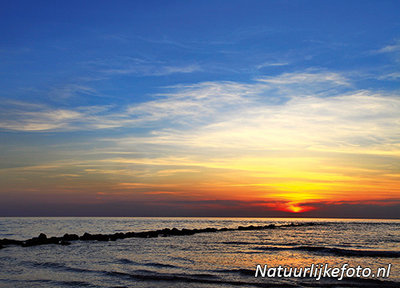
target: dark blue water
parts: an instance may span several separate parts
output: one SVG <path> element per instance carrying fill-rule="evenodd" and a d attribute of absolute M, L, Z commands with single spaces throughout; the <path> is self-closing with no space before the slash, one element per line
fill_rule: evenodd
<path fill-rule="evenodd" d="M 61 236 L 66 233 L 73 233 L 81 235 L 85 232 L 96 233 L 136 232 L 169 228 L 187 229 L 213 227 L 218 228 L 226 227 L 233 228 L 240 226 L 276 224 L 276 229 L 253 231 L 231 231 L 190 235 L 152 238 L 131 238 L 108 242 L 86 241 L 73 241 L 70 246 L 48 245 L 30 247 L 8 246 L 0 250 L 0 287 L 239 287 L 324 287 L 329 285 L 335 287 L 400 287 L 400 221 L 396 220 L 285 219 L 197 218 L 0 218 L 0 238 L 25 239 L 44 233 L 50 236 Z M 370 267 L 374 269 L 392 264 L 389 278 L 369 279 L 350 278 L 339 281 L 333 278 L 318 281 L 310 278 L 254 278 L 256 264 L 274 267 L 281 265 L 296 267 L 324 263 L 339 267 L 344 263 L 354 266 Z M 314 222 L 313 226 L 278 227 L 291 222 Z"/>

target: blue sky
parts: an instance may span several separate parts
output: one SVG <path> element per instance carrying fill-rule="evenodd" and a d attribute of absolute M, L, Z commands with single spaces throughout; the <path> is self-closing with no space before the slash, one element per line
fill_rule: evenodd
<path fill-rule="evenodd" d="M 2 3 L 1 16 L 1 83 L 4 97 L 71 107 L 79 105 L 104 104 L 122 104 L 145 101 L 149 95 L 159 92 L 162 87 L 176 84 L 226 80 L 231 81 L 248 81 L 264 75 L 275 75 L 285 72 L 294 72 L 308 68 L 338 71 L 349 74 L 363 85 L 383 89 L 396 85 L 391 81 L 377 81 L 377 77 L 396 72 L 398 67 L 397 56 L 390 53 L 377 53 L 385 47 L 398 45 L 399 18 L 397 1 L 311 1 L 219 1 L 129 1 L 123 2 L 95 1 L 63 2 L 43 1 L 7 1 Z"/>
<path fill-rule="evenodd" d="M 0 192 L 15 208 L 21 196 L 33 202 L 51 195 L 52 203 L 61 203 L 72 198 L 81 203 L 108 203 L 112 194 L 115 201 L 152 201 L 149 195 L 170 194 L 172 198 L 156 198 L 162 203 L 187 200 L 221 200 L 232 199 L 224 192 L 212 193 L 207 178 L 223 191 L 231 187 L 236 200 L 265 197 L 297 205 L 302 201 L 325 201 L 333 187 L 322 187 L 324 197 L 317 197 L 311 183 L 299 199 L 286 196 L 318 174 L 307 170 L 304 158 L 317 160 L 336 171 L 351 164 L 352 170 L 336 177 L 356 190 L 374 189 L 383 183 L 361 188 L 347 182 L 346 177 L 361 177 L 362 181 L 384 175 L 387 188 L 399 182 L 399 140 L 400 22 L 398 1 L 3 1 L 0 5 L 0 133 L 2 157 L 0 178 L 7 183 Z M 302 180 L 284 182 L 295 174 L 282 171 L 262 195 L 254 187 L 261 184 L 257 173 L 279 170 L 273 161 L 263 166 L 253 160 L 271 157 L 294 160 L 290 165 L 305 173 Z M 367 201 L 399 200 L 400 192 L 389 188 Z M 190 183 L 197 183 L 200 188 L 188 196 L 183 192 Z M 354 201 L 344 197 L 346 189 L 341 186 L 336 196 L 343 201 Z M 233 183 L 239 171 L 247 171 L 242 183 Z M 248 188 L 247 192 L 234 190 L 241 185 Z M 124 193 L 115 190 L 122 185 Z M 333 175 L 318 175 L 327 179 Z"/>

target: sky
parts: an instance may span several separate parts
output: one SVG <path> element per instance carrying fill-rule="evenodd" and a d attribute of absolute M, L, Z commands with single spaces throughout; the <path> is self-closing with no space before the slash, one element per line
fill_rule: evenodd
<path fill-rule="evenodd" d="M 0 1 L 0 216 L 198 216 L 400 218 L 400 28 L 400 1 L 216 1 Z"/>

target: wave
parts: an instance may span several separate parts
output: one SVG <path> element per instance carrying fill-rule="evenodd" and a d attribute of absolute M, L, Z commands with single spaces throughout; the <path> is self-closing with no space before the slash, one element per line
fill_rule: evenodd
<path fill-rule="evenodd" d="M 258 245 L 261 243 L 257 242 L 253 242 L 239 241 L 226 241 L 222 242 L 217 242 L 220 243 L 228 245 L 246 245 L 244 246 L 253 245 Z M 294 246 L 298 244 L 299 243 L 289 242 L 287 243 L 279 243 L 280 246 Z M 261 244 L 266 245 L 273 245 L 278 243 L 270 242 L 264 242 Z"/>
<path fill-rule="evenodd" d="M 23 264 L 27 266 L 32 266 L 38 268 L 45 268 L 57 270 L 61 270 L 69 272 L 80 273 L 88 273 L 99 272 L 99 271 L 81 268 L 73 267 L 68 266 L 62 263 L 48 262 L 42 262 L 29 261 L 25 261 L 20 263 Z"/>
<path fill-rule="evenodd" d="M 384 250 L 366 250 L 352 249 L 336 248 L 317 246 L 306 246 L 284 247 L 280 247 L 273 246 L 269 247 L 256 247 L 253 249 L 260 250 L 269 250 L 273 251 L 280 250 L 294 250 L 299 251 L 314 252 L 322 254 L 326 254 L 338 256 L 359 257 L 369 257 L 392 258 L 400 258 L 400 251 Z"/>
<path fill-rule="evenodd" d="M 82 281 L 70 281 L 64 280 L 66 281 L 53 280 L 45 279 L 23 280 L 10 279 L 4 280 L 5 279 L 0 279 L 0 283 L 3 282 L 7 284 L 12 284 L 6 287 L 32 287 L 32 285 L 37 284 L 41 286 L 45 283 L 51 285 L 51 287 L 62 287 L 66 286 L 75 287 L 98 287 L 98 286 L 88 282 Z M 17 286 L 18 284 L 22 284 L 24 286 Z"/>
<path fill-rule="evenodd" d="M 119 259 L 115 260 L 115 262 L 123 264 L 134 265 L 140 266 L 144 266 L 160 268 L 180 268 L 180 267 L 173 265 L 169 264 L 157 263 L 151 262 L 145 263 L 141 263 L 130 260 L 131 259 L 121 258 L 123 259 Z"/>
<path fill-rule="evenodd" d="M 93 273 L 130 281 L 135 280 L 150 283 L 154 283 L 154 286 L 161 286 L 156 283 L 168 283 L 172 287 L 176 284 L 180 285 L 208 284 L 214 286 L 220 286 L 224 285 L 233 286 L 272 287 L 304 287 L 315 286 L 315 279 L 311 278 L 272 279 L 266 278 L 254 279 L 255 270 L 247 269 L 229 269 L 205 271 L 205 273 L 164 273 L 147 270 L 135 270 L 127 272 L 99 270 L 79 269 L 70 267 L 61 263 L 46 262 L 42 263 L 36 262 L 28 262 L 32 265 L 42 267 L 60 269 L 67 271 Z M 322 278 L 317 285 L 335 287 L 398 287 L 399 283 L 386 280 L 374 279 L 346 278 L 340 281 L 333 278 Z M 47 282 L 51 285 L 58 286 L 85 287 L 98 287 L 91 283 L 82 281 L 59 281 L 42 279 L 32 280 L 38 282 Z M 29 286 L 30 280 L 21 280 Z M 233 274 L 231 278 L 225 274 Z M 241 278 L 236 277 L 235 275 L 241 276 Z M 128 259 L 118 259 L 121 260 L 130 260 Z"/>
<path fill-rule="evenodd" d="M 226 241 L 224 242 L 220 242 L 220 243 L 228 245 L 251 245 L 258 244 L 257 242 L 253 242 L 239 241 Z"/>
<path fill-rule="evenodd" d="M 188 258 L 176 256 L 170 256 L 170 259 L 174 262 L 178 261 L 179 262 L 187 264 L 193 264 L 197 263 L 193 260 Z"/>
<path fill-rule="evenodd" d="M 145 264 L 141 264 L 141 265 L 153 267 L 160 268 L 180 268 L 174 265 L 169 264 L 157 263 L 143 263 Z"/>
<path fill-rule="evenodd" d="M 214 274 L 209 274 L 205 273 L 201 274 L 188 274 L 182 273 L 178 274 L 160 273 L 137 273 L 137 271 L 132 273 L 116 272 L 108 272 L 107 274 L 114 277 L 132 279 L 143 281 L 156 282 L 168 282 L 179 283 L 196 284 L 194 283 L 203 284 L 227 285 L 238 286 L 246 286 L 265 287 L 265 283 L 246 281 L 224 279 Z M 286 283 L 281 283 L 273 281 L 268 281 L 268 287 L 297 287 L 299 286 Z"/>
<path fill-rule="evenodd" d="M 118 263 L 123 264 L 136 265 L 140 265 L 140 263 L 130 260 L 130 259 L 123 258 L 121 259 L 116 259 L 115 262 Z"/>
<path fill-rule="evenodd" d="M 247 269 L 217 269 L 219 270 L 214 270 L 214 272 L 221 273 L 230 273 L 243 275 L 248 276 L 254 276 L 255 274 L 255 270 Z"/>
<path fill-rule="evenodd" d="M 53 283 L 62 286 L 80 287 L 97 287 L 94 284 L 82 281 L 55 281 L 53 280 L 49 283 Z"/>

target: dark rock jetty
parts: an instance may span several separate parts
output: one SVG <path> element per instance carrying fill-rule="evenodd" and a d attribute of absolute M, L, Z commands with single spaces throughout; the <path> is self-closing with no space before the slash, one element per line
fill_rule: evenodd
<path fill-rule="evenodd" d="M 176 228 L 171 229 L 167 228 L 160 230 L 140 232 L 130 232 L 122 233 L 122 232 L 111 234 L 93 234 L 85 233 L 81 236 L 74 234 L 66 234 L 61 237 L 52 237 L 48 238 L 45 234 L 41 233 L 38 237 L 34 237 L 26 240 L 0 239 L 0 250 L 6 246 L 13 245 L 25 247 L 50 244 L 65 245 L 70 245 L 72 241 L 114 241 L 119 239 L 132 238 L 149 238 L 192 235 L 200 233 L 211 233 L 229 231 L 247 231 L 262 230 L 280 228 L 300 226 L 311 226 L 316 224 L 314 223 L 292 223 L 290 224 L 280 225 L 278 226 L 273 224 L 262 226 L 240 226 L 237 228 L 220 228 L 186 229 L 184 228 L 180 230 Z"/>

